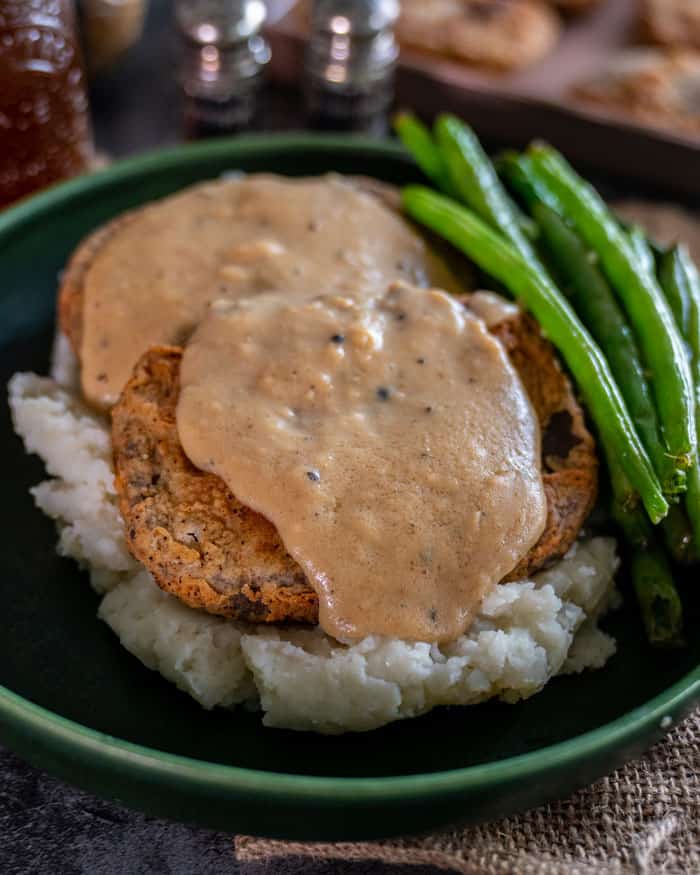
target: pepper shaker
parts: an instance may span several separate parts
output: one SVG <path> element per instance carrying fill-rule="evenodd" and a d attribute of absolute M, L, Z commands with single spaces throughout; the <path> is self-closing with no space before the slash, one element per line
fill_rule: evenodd
<path fill-rule="evenodd" d="M 176 0 L 176 20 L 183 42 L 181 81 L 185 96 L 187 125 L 192 136 L 213 135 L 240 130 L 250 125 L 256 110 L 256 100 L 264 68 L 270 57 L 269 45 L 260 32 L 266 17 L 265 3 L 261 0 Z"/>
<path fill-rule="evenodd" d="M 306 53 L 304 90 L 309 124 L 317 128 L 367 132 L 378 135 L 386 133 L 388 125 L 388 112 L 394 97 L 394 75 L 398 49 L 393 30 L 399 11 L 399 0 L 314 0 L 311 16 L 311 33 Z"/>

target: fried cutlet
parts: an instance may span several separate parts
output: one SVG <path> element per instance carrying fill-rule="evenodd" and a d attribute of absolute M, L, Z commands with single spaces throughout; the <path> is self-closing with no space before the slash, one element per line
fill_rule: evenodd
<path fill-rule="evenodd" d="M 192 607 L 244 621 L 274 623 L 286 621 L 313 624 L 318 620 L 318 598 L 301 570 L 286 551 L 273 524 L 240 503 L 220 478 L 195 468 L 186 457 L 179 442 L 176 419 L 181 349 L 159 346 L 143 354 L 112 413 L 112 430 L 117 490 L 130 550 L 150 571 L 161 588 L 173 594 Z M 567 376 L 562 372 L 552 349 L 530 317 L 520 313 L 491 329 L 504 345 L 529 394 L 542 428 L 542 471 L 548 506 L 546 527 L 539 541 L 506 579 L 522 579 L 562 557 L 573 544 L 595 500 L 597 488 L 597 462 L 593 442 Z"/>
<path fill-rule="evenodd" d="M 268 175 L 253 175 L 234 181 L 202 183 L 127 213 L 93 233 L 78 247 L 63 273 L 58 303 L 60 325 L 80 361 L 83 393 L 89 402 L 106 410 L 117 398 L 139 356 L 153 345 L 184 343 L 214 298 L 241 297 L 278 287 L 299 295 L 325 282 L 338 293 L 368 285 L 375 271 L 387 281 L 400 278 L 457 292 L 465 288 L 444 259 L 401 214 L 396 188 L 361 177 L 321 177 L 296 180 Z M 380 233 L 372 233 L 374 226 L 386 229 L 386 246 L 379 246 Z M 359 211 L 348 219 L 345 212 L 350 204 Z"/>

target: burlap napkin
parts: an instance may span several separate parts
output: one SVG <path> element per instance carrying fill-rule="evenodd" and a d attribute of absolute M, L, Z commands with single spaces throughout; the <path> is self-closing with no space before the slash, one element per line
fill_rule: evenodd
<path fill-rule="evenodd" d="M 268 863 L 254 870 L 272 873 L 312 872 L 314 865 L 324 861 L 358 861 L 358 872 L 368 872 L 371 863 L 406 864 L 406 875 L 411 875 L 415 865 L 474 875 L 654 875 L 700 875 L 700 709 L 643 757 L 563 801 L 493 823 L 421 837 L 370 843 L 307 844 L 238 837 L 235 850 L 240 864 Z M 333 865 L 322 871 L 334 872 Z"/>

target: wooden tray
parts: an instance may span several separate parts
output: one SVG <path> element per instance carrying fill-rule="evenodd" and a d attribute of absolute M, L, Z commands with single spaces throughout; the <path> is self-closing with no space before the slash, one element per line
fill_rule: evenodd
<path fill-rule="evenodd" d="M 640 182 L 645 190 L 668 189 L 691 198 L 700 197 L 700 138 L 647 126 L 581 102 L 574 104 L 567 93 L 573 84 L 595 74 L 613 54 L 633 41 L 636 0 L 603 0 L 597 9 L 566 24 L 560 42 L 547 58 L 523 71 L 507 74 L 486 73 L 451 60 L 408 50 L 402 51 L 397 77 L 397 105 L 414 109 L 429 120 L 438 111 L 453 111 L 469 121 L 486 140 L 523 144 L 535 138 L 548 139 L 571 158 L 589 168 Z M 272 45 L 271 77 L 279 83 L 296 84 L 301 80 L 306 37 L 295 9 L 296 0 L 279 0 L 271 3 L 268 36 Z"/>

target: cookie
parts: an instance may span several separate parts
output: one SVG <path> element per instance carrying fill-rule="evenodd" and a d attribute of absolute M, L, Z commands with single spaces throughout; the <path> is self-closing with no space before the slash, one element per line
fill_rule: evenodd
<path fill-rule="evenodd" d="M 692 48 L 700 50 L 700 0 L 641 0 L 640 19 L 640 27 L 643 37 L 649 41 L 664 46 L 675 48 Z"/>
<path fill-rule="evenodd" d="M 402 45 L 437 53 L 455 58 L 474 66 L 506 71 L 526 67 L 538 61 L 552 50 L 559 38 L 560 24 L 557 14 L 540 0 L 404 0 L 397 26 L 397 36 Z"/>
<path fill-rule="evenodd" d="M 667 51 L 655 49 L 634 49 L 621 54 L 595 79 L 576 85 L 573 91 L 574 96 L 589 103 L 618 112 L 643 123 L 689 134 L 700 134 L 700 52 L 684 51 Z"/>

